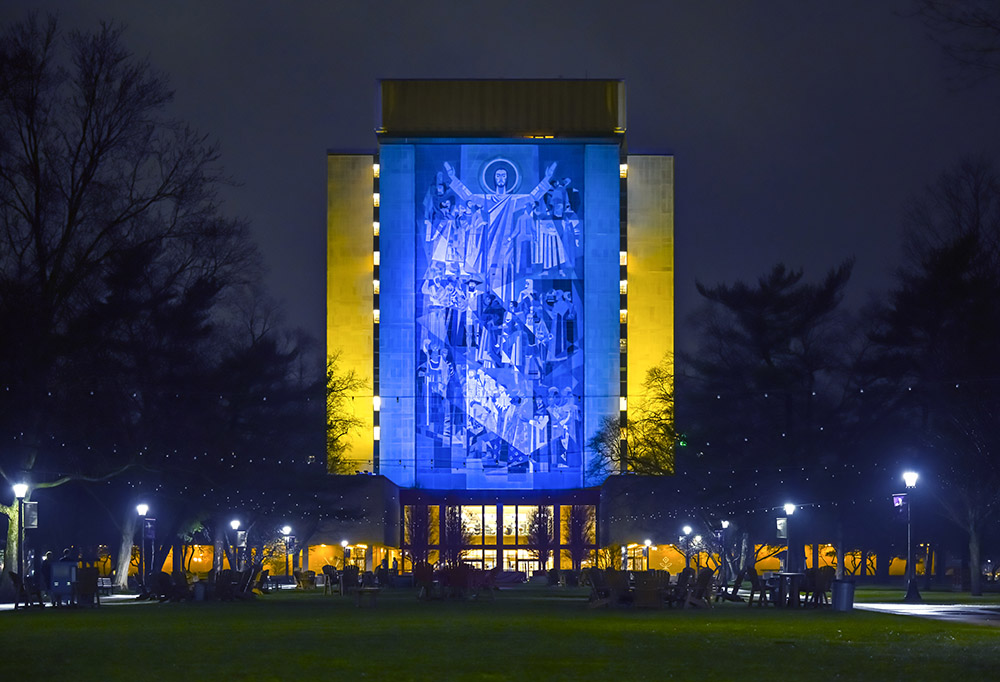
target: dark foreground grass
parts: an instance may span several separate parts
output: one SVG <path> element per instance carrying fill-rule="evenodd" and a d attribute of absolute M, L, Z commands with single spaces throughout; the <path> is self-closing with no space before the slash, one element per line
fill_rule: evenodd
<path fill-rule="evenodd" d="M 1000 629 L 862 612 L 784 611 L 730 604 L 709 610 L 588 610 L 584 594 L 526 588 L 500 593 L 496 600 L 418 602 L 410 592 L 382 592 L 376 608 L 357 608 L 352 600 L 318 594 L 271 594 L 252 602 L 106 605 L 98 609 L 50 609 L 0 613 L 0 641 L 5 679 L 156 680 L 305 680 L 312 679 L 433 680 L 570 680 L 659 679 L 722 680 L 814 677 L 870 680 L 992 678 L 1000 667 Z"/>

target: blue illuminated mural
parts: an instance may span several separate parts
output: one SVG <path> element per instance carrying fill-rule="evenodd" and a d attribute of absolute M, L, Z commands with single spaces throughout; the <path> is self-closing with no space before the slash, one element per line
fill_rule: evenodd
<path fill-rule="evenodd" d="M 575 145 L 416 145 L 414 161 L 415 243 L 415 380 L 416 480 L 433 482 L 448 474 L 457 477 L 454 487 L 498 489 L 547 487 L 546 480 L 579 480 L 583 464 L 583 320 L 584 150 Z"/>

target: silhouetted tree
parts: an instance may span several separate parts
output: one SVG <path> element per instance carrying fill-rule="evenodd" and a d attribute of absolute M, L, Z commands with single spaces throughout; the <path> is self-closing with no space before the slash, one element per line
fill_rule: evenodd
<path fill-rule="evenodd" d="M 235 335 L 241 304 L 257 292 L 261 275 L 260 258 L 245 222 L 221 215 L 215 195 L 223 182 L 217 148 L 204 137 L 165 113 L 172 97 L 165 77 L 124 49 L 121 27 L 103 24 L 96 31 L 59 34 L 55 20 L 33 16 L 6 27 L 0 40 L 0 301 L 0 329 L 18 331 L 0 334 L 0 433 L 0 479 L 28 478 L 34 491 L 78 480 L 101 480 L 123 471 L 191 504 L 193 490 L 208 496 L 212 480 L 236 468 L 234 442 L 224 437 L 234 415 L 251 413 L 228 402 L 234 394 L 219 393 L 218 373 L 229 359 L 249 351 Z M 115 491 L 124 496 L 129 485 L 101 488 L 103 501 Z M 1 505 L 0 511 L 13 520 L 13 506 Z M 9 537 L 7 552 L 17 552 Z M 267 344 L 259 338 L 255 352 Z"/>
<path fill-rule="evenodd" d="M 855 365 L 864 348 L 865 337 L 840 306 L 854 264 L 849 260 L 829 271 L 818 284 L 803 282 L 803 272 L 779 264 L 752 284 L 741 282 L 711 286 L 696 284 L 706 303 L 690 321 L 698 339 L 697 350 L 684 358 L 685 371 L 677 379 L 679 417 L 688 445 L 678 450 L 676 479 L 680 498 L 688 507 L 684 515 L 702 517 L 715 529 L 721 517 L 736 522 L 759 543 L 773 535 L 773 506 L 791 493 L 801 500 L 834 502 L 851 491 L 861 472 L 852 466 L 858 454 Z"/>
<path fill-rule="evenodd" d="M 427 504 L 417 504 L 404 507 L 404 538 L 413 564 L 428 562 L 429 546 L 431 542 L 430 514 Z"/>
<path fill-rule="evenodd" d="M 350 434 L 362 426 L 362 421 L 353 414 L 349 407 L 348 397 L 366 385 L 357 376 L 354 369 L 340 369 L 339 364 L 339 352 L 327 357 L 326 380 L 326 444 L 327 468 L 330 473 L 348 473 L 345 469 L 347 465 L 346 456 L 350 448 Z"/>
<path fill-rule="evenodd" d="M 988 0 L 916 0 L 916 13 L 928 29 L 931 38 L 938 43 L 949 58 L 976 78 L 981 78 L 1000 73 L 1000 3 Z"/>
<path fill-rule="evenodd" d="M 593 453 L 587 477 L 598 483 L 611 474 L 628 472 L 643 475 L 668 475 L 674 473 L 675 457 L 678 435 L 675 422 L 674 379 L 672 357 L 668 356 L 648 371 L 644 383 L 644 397 L 629 407 L 629 416 L 623 423 L 619 416 L 602 418 L 598 431 L 587 442 L 588 449 Z"/>
<path fill-rule="evenodd" d="M 528 515 L 526 536 L 528 542 L 532 547 L 532 552 L 538 561 L 541 570 L 545 570 L 557 544 L 557 539 L 555 535 L 554 518 L 551 506 L 545 505 L 539 505 Z"/>
<path fill-rule="evenodd" d="M 948 518 L 967 534 L 973 594 L 980 594 L 981 536 L 1000 513 L 1000 357 L 996 352 L 1000 339 L 1000 179 L 994 166 L 985 160 L 970 160 L 943 174 L 935 184 L 925 189 L 909 207 L 904 221 L 906 264 L 899 273 L 897 287 L 891 293 L 883 327 L 874 337 L 882 347 L 881 364 L 897 389 L 898 406 L 909 416 L 908 441 L 930 456 L 923 459 L 931 474 L 923 488 L 934 490 Z"/>
<path fill-rule="evenodd" d="M 582 563 L 590 554 L 596 539 L 595 534 L 596 526 L 594 508 L 589 505 L 570 505 L 567 516 L 563 520 L 565 534 L 567 541 L 567 551 L 574 571 L 581 570 Z"/>
<path fill-rule="evenodd" d="M 471 541 L 471 534 L 466 528 L 462 518 L 461 507 L 457 505 L 447 505 L 442 508 L 441 531 L 441 536 L 439 544 L 441 560 L 445 565 L 456 566 L 460 563 L 466 547 Z"/>

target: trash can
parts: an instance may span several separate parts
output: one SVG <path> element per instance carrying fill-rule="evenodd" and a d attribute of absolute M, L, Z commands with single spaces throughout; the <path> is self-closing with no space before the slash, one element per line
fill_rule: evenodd
<path fill-rule="evenodd" d="M 853 607 L 855 583 L 849 580 L 834 580 L 832 583 L 832 609 L 835 611 L 851 611 Z"/>

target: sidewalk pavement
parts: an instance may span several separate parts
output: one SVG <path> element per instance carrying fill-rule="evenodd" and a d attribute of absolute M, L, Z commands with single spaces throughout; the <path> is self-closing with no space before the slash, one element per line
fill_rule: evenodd
<path fill-rule="evenodd" d="M 115 594 L 111 595 L 105 595 L 100 597 L 101 605 L 110 604 L 135 603 L 155 603 L 148 600 L 139 600 L 136 594 Z M 14 602 L 7 602 L 5 603 L 0 603 L 0 612 L 5 611 L 14 611 Z M 57 609 L 62 608 L 71 608 L 69 607 L 54 607 L 46 602 L 45 609 L 53 608 Z M 30 608 L 38 610 L 37 604 Z"/>
<path fill-rule="evenodd" d="M 994 604 L 981 605 L 971 604 L 914 604 L 892 603 L 854 603 L 855 609 L 899 615 L 914 616 L 938 620 L 984 625 L 1000 626 L 1000 605 Z"/>

